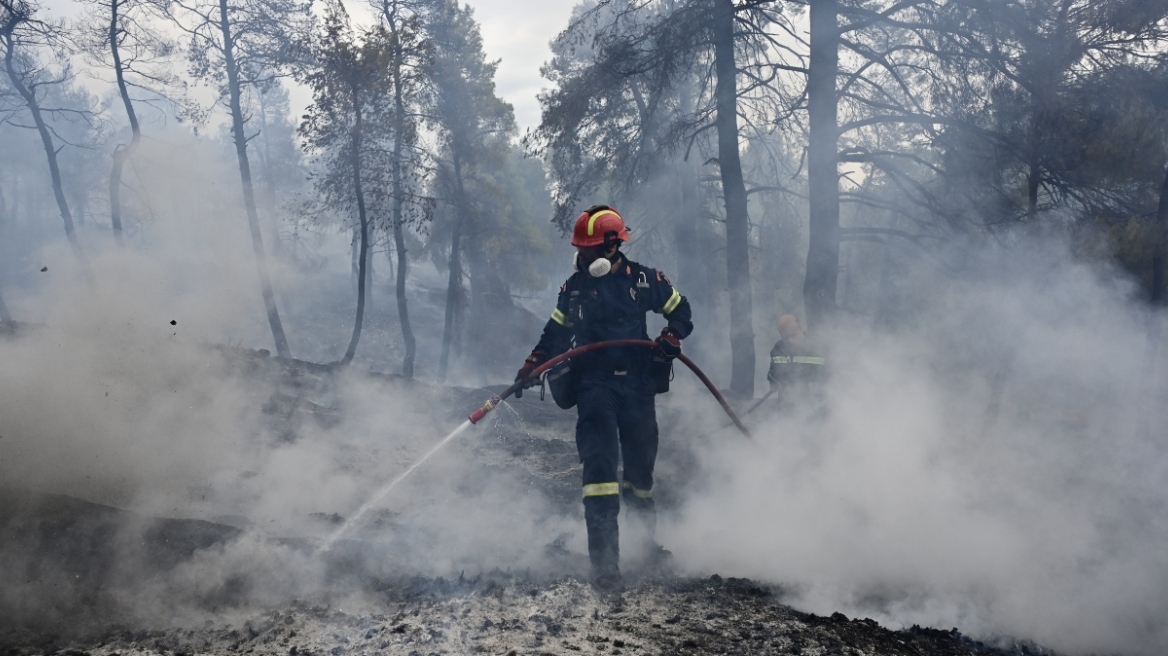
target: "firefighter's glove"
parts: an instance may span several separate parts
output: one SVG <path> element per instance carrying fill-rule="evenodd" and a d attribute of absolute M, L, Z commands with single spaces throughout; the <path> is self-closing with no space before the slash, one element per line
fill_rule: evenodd
<path fill-rule="evenodd" d="M 677 335 L 672 332 L 669 328 L 665 328 L 656 339 L 657 348 L 666 359 L 671 360 L 681 355 L 681 342 Z"/>
<path fill-rule="evenodd" d="M 516 378 L 516 382 L 523 381 L 524 383 L 515 393 L 516 398 L 521 398 L 523 389 L 529 387 L 533 387 L 539 384 L 539 377 L 532 377 L 532 374 L 537 367 L 547 360 L 547 355 L 539 351 L 533 351 L 525 360 L 523 365 L 518 372 Z"/>

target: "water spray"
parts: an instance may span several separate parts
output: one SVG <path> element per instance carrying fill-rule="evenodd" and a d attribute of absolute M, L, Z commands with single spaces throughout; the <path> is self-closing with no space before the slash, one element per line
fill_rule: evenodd
<path fill-rule="evenodd" d="M 397 476 L 359 508 L 353 516 L 346 520 L 328 537 L 319 549 L 317 553 L 328 552 L 339 538 L 348 530 L 349 526 L 354 525 L 370 510 L 386 497 L 395 487 L 458 435 L 471 426 L 475 425 L 531 380 L 536 378 L 563 361 L 582 354 L 599 349 L 623 346 L 632 346 L 656 348 L 656 342 L 650 340 L 627 339 L 598 342 L 578 347 L 550 359 L 537 367 L 527 379 L 517 381 L 501 393 L 493 396 L 481 407 L 470 414 L 467 419 L 406 470 Z M 709 390 L 745 437 L 751 439 L 750 433 L 720 392 L 703 372 L 683 353 L 676 358 L 688 366 Z"/>
<path fill-rule="evenodd" d="M 444 438 L 421 458 L 392 480 L 376 494 L 360 507 L 354 515 L 343 522 L 325 541 L 318 550 L 318 552 L 328 552 L 336 541 L 343 535 L 350 525 L 355 525 L 363 516 L 383 499 L 400 483 L 435 453 L 440 450 L 455 437 L 471 426 L 473 422 L 466 420 Z"/>

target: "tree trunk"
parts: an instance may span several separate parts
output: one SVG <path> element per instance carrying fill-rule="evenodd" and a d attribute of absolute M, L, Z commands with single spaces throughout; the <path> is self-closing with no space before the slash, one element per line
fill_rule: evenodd
<path fill-rule="evenodd" d="M 129 148 L 120 144 L 115 147 L 112 157 L 113 161 L 108 186 L 110 200 L 111 220 L 111 227 L 116 243 L 120 246 L 124 245 L 123 240 L 123 230 L 122 226 L 120 193 L 121 181 L 124 165 L 129 156 Z"/>
<path fill-rule="evenodd" d="M 392 72 L 394 88 L 394 138 L 391 168 L 393 201 L 392 218 L 393 234 L 397 257 L 397 270 L 395 278 L 395 289 L 399 321 L 402 331 L 405 350 L 402 365 L 402 376 L 412 378 L 414 374 L 416 343 L 409 317 L 406 294 L 406 283 L 408 272 L 408 260 L 403 231 L 403 209 L 404 193 L 402 175 L 402 160 L 405 124 L 405 108 L 403 96 L 402 69 L 404 65 L 402 48 L 395 15 L 387 10 L 386 15 L 394 42 L 394 59 Z"/>
<path fill-rule="evenodd" d="M 359 96 L 356 89 L 352 89 L 355 121 L 351 141 L 351 161 L 354 190 L 357 202 L 360 227 L 356 316 L 350 343 L 340 364 L 348 365 L 354 357 L 362 329 L 365 306 L 366 286 L 366 273 L 368 262 L 369 241 L 368 236 L 368 223 L 361 181 L 361 167 L 362 115 Z"/>
<path fill-rule="evenodd" d="M 80 186 L 73 187 L 74 198 L 71 207 L 75 213 L 76 219 L 76 225 L 80 227 L 85 225 L 85 216 L 87 212 L 87 195 L 85 189 Z"/>
<path fill-rule="evenodd" d="M 353 291 L 357 291 L 359 278 L 362 277 L 360 270 L 360 260 L 362 248 L 362 243 L 360 222 L 353 227 L 351 243 L 351 268 Z M 367 290 L 372 290 L 374 273 L 374 262 L 372 256 L 372 236 L 368 238 L 369 243 L 365 249 L 370 256 L 366 262 L 364 278 Z M 371 298 L 367 294 L 367 306 Z"/>
<path fill-rule="evenodd" d="M 6 230 L 9 219 L 7 200 L 3 190 L 3 185 L 0 183 L 0 238 L 3 238 L 3 234 Z M 12 318 L 3 300 L 2 293 L 0 293 L 0 321 L 11 322 Z M 0 258 L 5 254 L 0 251 Z"/>
<path fill-rule="evenodd" d="M 890 330 L 896 327 L 894 319 L 897 314 L 896 304 L 892 298 L 893 290 L 892 280 L 894 263 L 892 239 L 886 236 L 883 241 L 883 252 L 881 270 L 877 288 L 875 310 L 873 317 L 873 328 Z"/>
<path fill-rule="evenodd" d="M 1027 206 L 1026 217 L 1028 223 L 1032 223 L 1037 215 L 1037 209 L 1038 193 L 1040 185 L 1040 169 L 1038 164 L 1031 162 L 1027 177 Z"/>
<path fill-rule="evenodd" d="M 275 208 L 275 185 L 272 170 L 271 139 L 267 123 L 267 107 L 264 99 L 265 93 L 256 93 L 260 108 L 259 116 L 260 122 L 260 136 L 262 145 L 261 164 L 261 175 L 264 186 L 264 201 L 270 240 L 271 244 L 270 249 L 272 256 L 278 261 L 286 260 L 286 256 L 279 232 L 279 222 Z"/>
<path fill-rule="evenodd" d="M 810 129 L 808 149 L 809 219 L 809 243 L 804 288 L 804 302 L 807 314 L 807 325 L 814 328 L 821 327 L 834 311 L 837 291 L 840 247 L 840 222 L 837 105 L 838 42 L 837 7 L 835 0 L 818 0 L 810 4 L 810 26 L 811 44 L 808 80 L 809 124 Z"/>
<path fill-rule="evenodd" d="M 6 196 L 2 184 L 0 184 L 0 234 L 5 230 L 10 219 Z"/>
<path fill-rule="evenodd" d="M 726 211 L 727 267 L 731 317 L 730 336 L 732 363 L 730 390 L 746 399 L 754 396 L 755 355 L 752 319 L 752 297 L 749 258 L 749 220 L 746 193 L 739 152 L 737 121 L 736 65 L 734 47 L 734 6 L 732 0 L 715 0 L 715 8 L 713 30 L 717 79 L 715 92 L 717 113 L 718 159 Z"/>
<path fill-rule="evenodd" d="M 1165 268 L 1166 253 L 1168 253 L 1168 246 L 1163 242 L 1168 241 L 1165 237 L 1161 236 L 1158 251 L 1153 255 L 1152 262 L 1152 278 L 1151 301 L 1156 306 L 1161 306 L 1165 305 L 1165 288 L 1166 284 L 1165 279 Z M 1161 232 L 1168 232 L 1162 227 Z"/>
<path fill-rule="evenodd" d="M 241 103 L 241 91 L 238 68 L 234 56 L 234 46 L 228 9 L 228 0 L 219 0 L 221 28 L 223 36 L 223 50 L 228 83 L 233 138 L 235 143 L 248 222 L 251 234 L 263 299 L 278 355 L 284 358 L 290 357 L 290 351 L 278 312 L 268 271 L 258 217 L 249 160 L 247 153 L 247 141 L 244 130 L 244 121 Z"/>
<path fill-rule="evenodd" d="M 393 214 L 393 233 L 397 259 L 395 281 L 395 291 L 399 321 L 402 332 L 405 351 L 402 364 L 401 375 L 407 378 L 412 378 L 414 374 L 416 351 L 416 342 L 410 322 L 406 294 L 406 283 L 408 272 L 407 251 L 404 238 L 402 222 L 401 197 L 395 196 Z M 395 195 L 400 190 L 400 173 L 395 170 Z"/>
<path fill-rule="evenodd" d="M 5 52 L 5 69 L 13 87 L 26 103 L 42 142 L 50 170 L 51 182 L 55 200 L 63 222 L 66 236 L 75 254 L 88 274 L 88 264 L 77 240 L 74 228 L 73 218 L 63 190 L 62 180 L 57 159 L 57 150 L 54 145 L 51 134 L 45 122 L 35 93 L 24 84 L 13 63 L 13 57 L 15 46 L 11 34 L 5 34 L 4 38 Z"/>
<path fill-rule="evenodd" d="M 676 250 L 679 262 L 676 271 L 668 272 L 691 301 L 691 305 L 698 307 L 710 300 L 710 275 L 688 264 L 702 261 L 706 255 L 699 229 L 701 201 L 699 194 L 701 187 L 687 161 L 676 164 L 673 169 L 676 193 L 669 195 L 673 201 L 672 207 L 676 220 L 673 225 Z"/>
<path fill-rule="evenodd" d="M 439 382 L 444 382 L 448 368 L 449 355 L 457 326 L 456 315 L 460 310 L 462 269 L 461 256 L 461 239 L 465 218 L 465 195 L 462 182 L 461 163 L 456 152 L 453 157 L 454 180 L 456 189 L 456 216 L 452 231 L 448 286 L 446 302 L 443 338 L 438 375 Z"/>
<path fill-rule="evenodd" d="M 128 86 L 124 77 L 124 69 L 120 55 L 119 44 L 119 9 L 122 3 L 118 0 L 110 0 L 111 14 L 108 35 L 109 44 L 114 65 L 114 70 L 119 94 L 125 108 L 132 133 L 130 144 L 124 147 L 120 145 L 114 149 L 109 186 L 111 210 L 111 226 L 116 241 L 119 246 L 123 245 L 120 193 L 122 172 L 126 161 L 131 158 L 137 149 L 141 139 L 140 125 L 128 91 Z"/>
<path fill-rule="evenodd" d="M 1155 239 L 1152 261 L 1152 275 L 1151 298 L 1153 305 L 1158 306 L 1168 304 L 1165 287 L 1168 282 L 1165 278 L 1166 257 L 1168 257 L 1168 170 L 1167 168 L 1160 192 L 1159 202 L 1156 214 Z"/>
<path fill-rule="evenodd" d="M 1152 279 L 1150 293 L 1151 311 L 1147 313 L 1145 354 L 1140 372 L 1139 387 L 1140 393 L 1136 416 L 1137 436 L 1141 439 L 1154 439 L 1153 418 L 1163 399 L 1157 384 L 1161 345 L 1166 320 L 1165 277 L 1166 256 L 1168 252 L 1168 168 L 1166 168 L 1165 177 L 1162 183 L 1153 229 Z"/>

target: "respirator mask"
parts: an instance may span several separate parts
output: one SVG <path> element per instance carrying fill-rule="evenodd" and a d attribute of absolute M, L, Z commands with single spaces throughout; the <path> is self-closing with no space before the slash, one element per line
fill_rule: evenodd
<path fill-rule="evenodd" d="M 606 257 L 603 254 L 609 250 L 610 246 L 606 243 L 605 245 L 591 248 L 579 248 L 573 257 L 573 265 L 576 270 L 587 270 L 592 277 L 598 278 L 608 274 L 612 268 L 612 262 Z"/>

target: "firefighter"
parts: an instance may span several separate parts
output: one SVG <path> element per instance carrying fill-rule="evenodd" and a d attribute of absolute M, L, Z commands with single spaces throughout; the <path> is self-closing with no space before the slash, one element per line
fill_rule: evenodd
<path fill-rule="evenodd" d="M 827 380 L 828 374 L 825 357 L 808 342 L 803 327 L 795 314 L 785 314 L 778 319 L 780 338 L 771 350 L 771 362 L 767 377 L 770 383 L 772 392 L 776 394 L 780 406 L 794 402 L 807 402 L 822 406 L 822 401 L 819 397 L 822 385 Z"/>
<path fill-rule="evenodd" d="M 569 383 L 577 409 L 576 443 L 583 468 L 583 500 L 593 581 L 603 590 L 620 587 L 618 515 L 623 500 L 629 520 L 640 522 L 650 565 L 664 565 L 671 554 L 654 541 L 655 511 L 653 496 L 653 472 L 658 446 L 654 394 L 667 389 L 671 361 L 681 353 L 681 341 L 692 332 L 690 304 L 661 272 L 629 260 L 619 249 L 630 237 L 621 215 L 611 207 L 599 204 L 582 212 L 576 220 L 571 242 L 576 248 L 575 271 L 561 288 L 556 307 L 545 326 L 541 338 L 518 373 L 517 380 L 528 380 L 534 369 L 547 360 L 571 348 L 597 342 L 621 339 L 649 340 L 646 317 L 649 310 L 663 315 L 668 323 L 656 338 L 656 349 L 632 346 L 598 349 L 571 359 Z M 623 472 L 618 479 L 618 463 L 623 462 Z"/>

